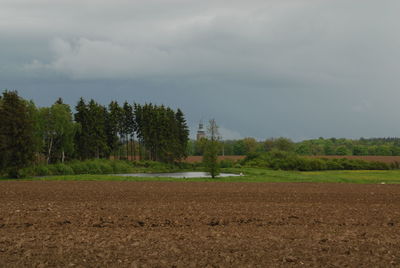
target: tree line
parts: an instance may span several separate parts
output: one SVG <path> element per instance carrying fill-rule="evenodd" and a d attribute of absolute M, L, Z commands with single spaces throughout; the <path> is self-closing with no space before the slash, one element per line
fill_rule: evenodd
<path fill-rule="evenodd" d="M 219 152 L 220 155 L 247 155 L 256 152 L 270 152 L 275 150 L 291 152 L 301 155 L 362 155 L 366 156 L 370 155 L 377 156 L 400 156 L 400 138 L 391 137 L 387 138 L 364 138 L 356 139 L 334 138 L 325 139 L 321 138 L 295 142 L 290 139 L 281 137 L 279 138 L 272 138 L 261 141 L 249 137 L 244 139 L 234 140 L 227 140 L 221 141 L 221 149 Z M 203 155 L 204 141 L 192 141 L 189 142 L 188 151 L 189 155 Z"/>
<path fill-rule="evenodd" d="M 14 177 L 18 177 L 18 171 L 22 168 L 35 163 L 56 163 L 74 159 L 83 160 L 97 158 L 132 159 L 138 160 L 147 159 L 169 163 L 179 161 L 187 156 L 187 146 L 189 138 L 189 130 L 183 113 L 180 109 L 174 110 L 163 105 L 129 103 L 125 101 L 121 106 L 117 101 L 113 101 L 107 106 L 101 105 L 92 99 L 87 102 L 81 97 L 73 112 L 70 106 L 59 99 L 49 107 L 37 107 L 34 102 L 23 99 L 16 91 L 4 91 L 0 98 L 0 174 L 8 174 Z"/>

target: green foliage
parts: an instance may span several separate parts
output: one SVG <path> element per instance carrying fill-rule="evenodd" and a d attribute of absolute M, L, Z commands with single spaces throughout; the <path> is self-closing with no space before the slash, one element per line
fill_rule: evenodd
<path fill-rule="evenodd" d="M 202 138 L 199 140 L 194 141 L 190 144 L 192 147 L 192 149 L 191 149 L 193 153 L 190 155 L 202 156 L 204 154 L 204 150 L 207 140 L 208 139 Z"/>
<path fill-rule="evenodd" d="M 45 176 L 66 175 L 89 174 L 109 174 L 128 173 L 134 171 L 134 167 L 131 162 L 117 160 L 93 159 L 92 160 L 80 161 L 75 160 L 70 162 L 61 163 L 46 165 L 43 164 L 29 167 L 21 170 L 21 173 L 25 176 Z"/>
<path fill-rule="evenodd" d="M 73 169 L 69 166 L 65 164 L 61 163 L 59 163 L 52 166 L 53 170 L 53 174 L 62 175 L 71 175 L 75 174 Z"/>
<path fill-rule="evenodd" d="M 233 140 L 223 141 L 225 155 L 247 155 L 253 152 L 269 152 L 275 150 L 290 152 L 294 152 L 300 155 L 315 155 L 319 156 L 328 155 L 371 155 L 394 156 L 400 156 L 400 138 L 378 138 L 366 139 L 362 138 L 358 140 L 332 138 L 328 139 L 321 138 L 303 141 L 295 143 L 289 139 L 281 137 L 282 138 L 272 138 L 268 139 L 263 142 L 259 142 L 248 138 L 237 140 Z M 201 155 L 200 151 L 196 148 L 201 148 L 198 141 L 193 141 L 191 144 L 191 150 L 192 155 Z"/>
<path fill-rule="evenodd" d="M 93 100 L 86 104 L 82 97 L 76 107 L 75 121 L 80 125 L 77 132 L 76 131 L 75 140 L 76 150 L 78 158 L 83 159 L 106 157 L 109 156 L 109 152 L 110 148 L 108 147 L 106 131 L 107 109 Z"/>
<path fill-rule="evenodd" d="M 117 161 L 115 160 L 110 162 L 110 166 L 112 170 L 111 174 L 112 173 L 116 174 L 118 173 L 123 174 L 127 173 L 132 172 L 132 168 L 131 163 L 127 163 L 126 161 Z"/>
<path fill-rule="evenodd" d="M 8 176 L 17 178 L 22 176 L 20 170 L 33 162 L 36 146 L 34 118 L 33 113 L 34 108 L 27 102 L 18 96 L 17 91 L 4 91 L 0 104 L 0 173 L 6 173 Z"/>
<path fill-rule="evenodd" d="M 181 170 L 193 169 L 196 168 L 197 164 L 181 163 L 179 165 L 164 163 L 153 161 L 139 161 L 131 162 L 123 160 L 90 159 L 92 160 L 79 161 L 75 160 L 63 163 L 51 164 L 43 164 L 32 166 L 19 170 L 21 177 L 48 176 L 74 175 L 85 174 L 121 174 L 143 172 L 143 173 L 166 172 L 173 172 Z"/>
<path fill-rule="evenodd" d="M 208 140 L 205 147 L 203 158 L 203 164 L 205 168 L 206 171 L 210 174 L 212 178 L 214 178 L 219 175 L 220 165 L 219 167 L 218 158 L 218 153 L 220 150 L 220 145 L 218 141 L 214 141 Z"/>
<path fill-rule="evenodd" d="M 120 134 L 124 144 L 126 144 L 126 151 L 125 149 L 126 159 L 128 159 L 129 154 L 132 154 L 132 149 L 135 147 L 129 146 L 131 140 L 132 143 L 132 138 L 134 134 L 135 124 L 135 120 L 134 115 L 133 108 L 129 103 L 125 101 L 121 111 L 122 111 L 122 114 L 120 126 Z M 131 150 L 131 153 L 128 151 Z"/>
<path fill-rule="evenodd" d="M 338 147 L 337 146 L 335 154 L 337 155 L 346 156 L 344 155 L 349 155 L 353 154 L 351 152 L 346 146 L 342 145 Z"/>
<path fill-rule="evenodd" d="M 370 162 L 361 160 L 339 159 L 323 159 L 302 157 L 293 153 L 274 150 L 268 153 L 249 154 L 241 163 L 249 167 L 262 167 L 277 170 L 287 170 L 308 171 L 331 170 L 385 170 L 390 169 L 390 165 L 379 162 Z"/>
<path fill-rule="evenodd" d="M 108 163 L 98 162 L 70 162 L 74 159 L 86 160 L 95 158 L 99 159 L 109 158 L 112 153 L 115 159 L 128 158 L 136 155 L 137 149 L 141 160 L 145 158 L 172 164 L 181 160 L 187 156 L 189 131 L 183 112 L 179 109 L 175 111 L 168 107 L 149 104 L 142 106 L 137 103 L 133 106 L 126 102 L 121 108 L 117 102 L 111 102 L 108 109 L 91 99 L 87 104 L 82 97 L 75 107 L 76 111 L 73 117 L 70 107 L 63 103 L 62 99 L 58 99 L 51 107 L 36 108 L 33 102 L 28 102 L 19 97 L 17 92 L 4 91 L 0 99 L 0 175 L 6 174 L 17 177 L 27 174 L 38 174 L 109 173 L 121 169 L 122 165 L 114 163 L 111 167 Z M 36 168 L 21 169 L 31 164 L 36 159 Z M 43 162 L 54 165 L 47 167 L 38 164 Z M 64 160 L 70 161 L 68 165 L 62 165 Z M 137 135 L 139 142 L 134 142 Z"/>
<path fill-rule="evenodd" d="M 68 164 L 73 170 L 75 175 L 76 174 L 89 174 L 90 172 L 89 167 L 87 163 L 89 161 L 93 161 L 91 160 L 81 161 L 75 160 L 68 163 Z"/>
<path fill-rule="evenodd" d="M 108 112 L 106 116 L 105 123 L 106 142 L 110 152 L 111 153 L 113 154 L 114 158 L 116 158 L 117 149 L 118 149 L 120 144 L 119 135 L 121 133 L 123 118 L 123 114 L 122 109 L 116 101 L 113 101 L 109 104 L 108 108 Z"/>
<path fill-rule="evenodd" d="M 177 123 L 176 130 L 176 140 L 177 145 L 175 155 L 176 155 L 176 159 L 179 160 L 186 158 L 188 156 L 187 151 L 189 139 L 189 129 L 186 122 L 183 112 L 179 109 L 178 109 L 175 115 L 176 123 Z"/>
<path fill-rule="evenodd" d="M 218 155 L 221 150 L 221 144 L 219 140 L 219 136 L 218 127 L 214 119 L 213 119 L 209 121 L 209 124 L 208 129 L 209 139 L 205 139 L 205 144 L 203 156 L 203 162 L 206 172 L 208 172 L 212 178 L 214 178 L 219 175 L 220 165 L 219 167 L 218 159 Z"/>
<path fill-rule="evenodd" d="M 47 163 L 55 163 L 59 161 L 64 162 L 65 158 L 70 158 L 73 156 L 74 148 L 74 136 L 77 128 L 72 118 L 72 114 L 69 106 L 61 103 L 55 103 L 50 108 L 46 107 L 39 109 L 36 121 L 38 125 L 38 132 L 40 139 L 42 142 L 42 147 L 40 151 L 46 157 Z"/>
<path fill-rule="evenodd" d="M 279 137 L 281 138 L 273 139 L 275 138 L 267 139 L 264 143 L 264 147 L 266 152 L 274 150 L 277 150 L 290 152 L 294 151 L 295 147 L 295 145 L 293 141 L 287 138 Z"/>
<path fill-rule="evenodd" d="M 295 152 L 302 155 L 361 155 L 396 156 L 400 156 L 400 138 L 373 138 L 369 139 L 361 138 L 358 140 L 332 138 L 328 139 L 318 138 L 320 139 L 309 140 L 303 141 L 295 144 Z"/>
<path fill-rule="evenodd" d="M 223 168 L 231 168 L 235 166 L 235 162 L 231 160 L 227 159 L 220 161 L 220 167 Z"/>
<path fill-rule="evenodd" d="M 140 145 L 141 143 L 148 153 L 150 159 L 154 161 L 161 161 L 167 163 L 172 163 L 180 160 L 186 156 L 189 132 L 182 111 L 178 110 L 176 113 L 172 109 L 164 106 L 163 105 L 159 106 L 151 104 L 147 104 L 143 105 L 135 104 L 134 110 L 135 118 L 135 129 Z"/>

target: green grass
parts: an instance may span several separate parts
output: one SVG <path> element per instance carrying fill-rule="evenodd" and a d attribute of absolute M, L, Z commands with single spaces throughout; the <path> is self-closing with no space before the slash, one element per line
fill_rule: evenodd
<path fill-rule="evenodd" d="M 362 184 L 370 183 L 374 184 L 379 183 L 400 183 L 400 170 L 395 170 L 373 171 L 369 170 L 351 171 L 314 171 L 310 172 L 288 171 L 280 171 L 257 168 L 243 168 L 242 171 L 246 176 L 238 178 L 241 180 L 245 179 L 252 182 L 314 182 L 337 183 L 364 183 Z M 227 169 L 226 171 L 234 172 L 234 169 Z"/>
<path fill-rule="evenodd" d="M 400 183 L 400 170 L 372 171 L 363 170 L 361 171 L 330 171 L 308 172 L 286 171 L 280 171 L 257 168 L 228 168 L 222 170 L 222 172 L 237 173 L 241 172 L 246 176 L 238 177 L 231 177 L 214 179 L 208 178 L 196 178 L 184 179 L 170 178 L 148 177 L 127 177 L 107 175 L 72 175 L 54 176 L 39 178 L 26 178 L 22 180 L 43 180 L 47 181 L 56 180 L 70 180 L 74 181 L 79 180 L 83 180 L 87 181 L 94 180 L 121 181 L 174 181 L 178 182 L 186 181 L 209 182 L 288 182 L 309 182 L 332 183 L 357 183 L 364 184 L 368 183 L 375 184 L 383 182 L 389 184 Z M 7 180 L 6 177 L 0 180 Z"/>

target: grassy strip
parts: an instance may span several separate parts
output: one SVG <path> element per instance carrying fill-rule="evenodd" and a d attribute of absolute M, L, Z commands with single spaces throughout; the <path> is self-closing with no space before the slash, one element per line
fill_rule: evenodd
<path fill-rule="evenodd" d="M 234 168 L 224 169 L 223 172 L 227 172 L 238 173 L 243 172 L 246 176 L 236 177 L 227 177 L 215 179 L 207 178 L 187 178 L 183 179 L 179 178 L 142 177 L 130 177 L 107 175 L 73 175 L 55 176 L 40 178 L 27 178 L 22 180 L 50 181 L 54 180 L 77 181 L 89 181 L 93 180 L 100 181 L 161 181 L 184 182 L 302 182 L 335 183 L 377 184 L 378 183 L 395 184 L 400 183 L 400 170 L 374 171 L 331 171 L 309 172 L 280 171 L 257 168 L 242 168 L 240 169 Z"/>
<path fill-rule="evenodd" d="M 150 161 L 131 162 L 127 161 L 119 160 L 92 159 L 90 160 L 80 161 L 76 160 L 64 163 L 45 165 L 37 165 L 25 168 L 19 171 L 22 178 L 23 177 L 52 176 L 56 176 L 88 174 L 125 174 L 130 173 L 169 172 L 173 172 L 183 170 L 187 168 L 193 169 L 193 165 L 187 164 L 183 164 L 180 166 L 172 165 L 158 162 Z"/>

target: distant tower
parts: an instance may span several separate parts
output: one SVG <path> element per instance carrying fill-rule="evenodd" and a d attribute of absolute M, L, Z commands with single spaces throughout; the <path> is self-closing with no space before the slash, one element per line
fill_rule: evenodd
<path fill-rule="evenodd" d="M 199 141 L 201 139 L 206 137 L 206 135 L 202 121 L 199 123 L 199 127 L 197 133 L 197 141 Z"/>

